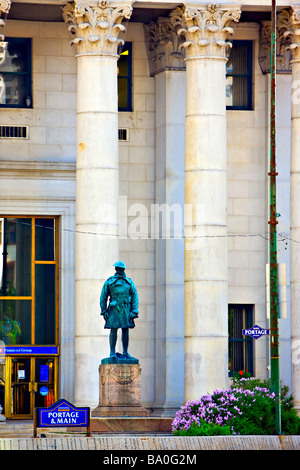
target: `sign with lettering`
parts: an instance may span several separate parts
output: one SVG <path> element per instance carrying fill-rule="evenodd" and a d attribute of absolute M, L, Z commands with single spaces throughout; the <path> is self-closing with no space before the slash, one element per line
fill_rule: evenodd
<path fill-rule="evenodd" d="M 90 433 L 90 408 L 80 408 L 76 407 L 67 401 L 62 399 L 47 408 L 35 408 L 35 438 L 36 436 L 36 428 L 39 427 L 47 428 L 48 427 L 86 427 L 88 436 Z"/>
<path fill-rule="evenodd" d="M 269 335 L 269 329 L 264 329 L 260 327 L 257 325 L 256 325 L 251 328 L 242 330 L 243 335 L 248 335 L 256 339 L 260 338 L 260 337 L 265 335 Z"/>
<path fill-rule="evenodd" d="M 0 355 L 54 355 L 58 355 L 58 346 L 38 346 L 34 345 L 24 346 L 10 346 L 4 345 L 6 346 L 1 346 L 0 351 Z"/>

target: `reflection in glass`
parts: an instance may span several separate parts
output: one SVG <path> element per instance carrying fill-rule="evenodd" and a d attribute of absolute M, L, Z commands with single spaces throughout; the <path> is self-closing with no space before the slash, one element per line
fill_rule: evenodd
<path fill-rule="evenodd" d="M 0 41 L 0 65 L 4 62 L 7 54 L 7 44 L 9 44 L 5 41 Z"/>
<path fill-rule="evenodd" d="M 35 219 L 35 259 L 38 261 L 55 261 L 55 219 Z"/>
<path fill-rule="evenodd" d="M 31 344 L 31 300 L 0 300 L 0 340 L 8 345 L 19 344 Z"/>
<path fill-rule="evenodd" d="M 19 75 L 1 75 L 0 86 L 0 103 L 2 104 L 17 105 L 21 103 L 25 104 L 27 93 L 28 95 L 27 88 L 26 77 Z"/>
<path fill-rule="evenodd" d="M 36 267 L 35 292 L 35 344 L 55 344 L 55 265 L 51 264 L 38 264 Z"/>
<path fill-rule="evenodd" d="M 0 219 L 2 227 L 0 241 L 0 296 L 31 296 L 31 219 L 5 218 Z"/>
<path fill-rule="evenodd" d="M 27 38 L 6 38 L 6 41 L 0 42 L 0 105 L 8 107 L 31 107 L 31 39 Z"/>

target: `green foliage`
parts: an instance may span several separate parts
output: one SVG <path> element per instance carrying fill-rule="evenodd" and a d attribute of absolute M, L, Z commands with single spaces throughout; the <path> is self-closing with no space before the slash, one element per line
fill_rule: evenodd
<path fill-rule="evenodd" d="M 242 435 L 276 435 L 275 414 L 276 403 L 274 395 L 270 390 L 270 381 L 238 376 L 233 378 L 233 387 L 225 390 L 217 390 L 210 395 L 205 395 L 196 401 L 188 402 L 178 411 L 172 424 L 174 435 L 196 436 L 237 434 Z M 288 386 L 281 386 L 281 414 L 282 434 L 300 435 L 300 418 L 294 406 L 293 397 L 289 393 Z"/>
<path fill-rule="evenodd" d="M 223 426 L 216 424 L 212 423 L 208 423 L 201 419 L 201 426 L 195 423 L 192 424 L 188 430 L 180 430 L 174 431 L 174 435 L 181 436 L 209 436 L 230 435 L 231 433 L 230 426 Z"/>

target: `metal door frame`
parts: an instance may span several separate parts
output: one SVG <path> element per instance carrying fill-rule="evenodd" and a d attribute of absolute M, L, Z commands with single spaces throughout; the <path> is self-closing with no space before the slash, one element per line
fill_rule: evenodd
<path fill-rule="evenodd" d="M 54 363 L 54 375 L 53 379 L 54 383 L 54 402 L 56 402 L 58 398 L 58 356 L 36 355 L 13 355 L 9 356 L 6 356 L 5 369 L 5 417 L 8 419 L 33 419 L 34 414 L 35 402 L 35 393 L 38 393 L 38 382 L 35 381 L 35 373 L 36 359 L 53 359 Z M 30 380 L 23 383 L 28 384 L 28 388 L 30 393 L 30 414 L 19 414 L 13 413 L 12 408 L 12 363 L 13 359 L 30 359 Z"/>

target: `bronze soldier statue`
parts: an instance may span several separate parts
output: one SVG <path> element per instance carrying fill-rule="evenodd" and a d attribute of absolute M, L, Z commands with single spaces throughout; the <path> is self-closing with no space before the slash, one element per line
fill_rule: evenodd
<path fill-rule="evenodd" d="M 123 358 L 128 359 L 132 357 L 128 354 L 129 336 L 129 328 L 135 328 L 134 319 L 138 317 L 138 297 L 137 290 L 133 281 L 125 275 L 125 271 L 126 267 L 125 263 L 121 261 L 117 261 L 114 265 L 115 269 L 115 274 L 107 279 L 103 285 L 100 297 L 100 301 L 101 315 L 103 315 L 105 322 L 104 328 L 111 330 L 109 338 L 110 348 L 110 359 L 117 359 L 116 347 L 117 337 L 117 329 L 122 328 L 122 334 Z"/>

